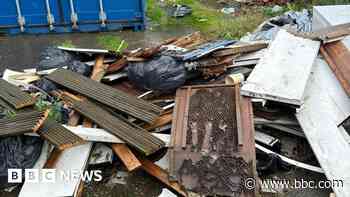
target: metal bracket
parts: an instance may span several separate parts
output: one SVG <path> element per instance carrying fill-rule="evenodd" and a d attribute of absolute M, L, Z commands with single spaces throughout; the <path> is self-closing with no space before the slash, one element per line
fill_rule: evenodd
<path fill-rule="evenodd" d="M 47 18 L 49 26 L 51 32 L 54 28 L 53 23 L 54 25 L 55 21 L 54 17 L 51 13 L 50 4 L 49 5 L 49 0 L 46 0 L 47 16 Z"/>
<path fill-rule="evenodd" d="M 72 26 L 73 29 L 78 29 L 78 24 L 77 26 L 78 21 L 78 17 L 75 11 L 74 7 L 73 0 L 70 0 L 71 16 L 71 21 L 73 25 Z"/>
<path fill-rule="evenodd" d="M 107 17 L 105 11 L 104 13 L 103 0 L 99 0 L 100 10 L 99 16 L 100 18 L 101 23 L 101 27 L 106 27 L 106 23 Z"/>
<path fill-rule="evenodd" d="M 18 17 L 17 20 L 20 27 L 20 31 L 23 32 L 24 32 L 25 28 L 24 30 L 25 22 L 25 18 L 23 17 L 21 12 L 19 0 L 16 0 L 16 5 Z"/>

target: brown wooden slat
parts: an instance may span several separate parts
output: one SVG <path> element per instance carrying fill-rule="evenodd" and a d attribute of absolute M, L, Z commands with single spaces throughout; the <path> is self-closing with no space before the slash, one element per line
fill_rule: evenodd
<path fill-rule="evenodd" d="M 325 59 L 332 70 L 341 84 L 348 96 L 349 95 L 350 97 L 350 50 L 340 41 L 336 41 L 338 42 L 334 42 L 326 44 L 322 46 L 321 45 L 320 51 L 322 55 Z"/>
<path fill-rule="evenodd" d="M 124 144 L 113 144 L 112 146 L 112 150 L 113 150 L 115 154 L 117 154 L 120 159 L 129 171 L 132 171 L 137 169 L 141 167 L 142 165 L 140 162 L 132 152 L 129 148 L 129 147 Z"/>
<path fill-rule="evenodd" d="M 91 101 L 87 100 L 78 100 L 63 94 L 63 99 L 71 103 L 74 110 L 78 111 L 78 112 L 91 120 L 109 132 L 115 135 L 124 141 L 131 146 L 135 147 L 137 149 L 147 155 L 151 154 L 164 147 L 165 145 L 163 141 L 155 137 L 149 133 L 145 130 L 131 123 L 125 121 L 113 115 L 109 112 Z"/>
<path fill-rule="evenodd" d="M 16 109 L 20 109 L 26 107 L 34 105 L 36 101 L 30 94 L 24 92 L 19 88 L 17 86 L 13 85 L 2 79 L 0 79 L 0 98 L 4 101 L 11 105 L 12 107 Z"/>
<path fill-rule="evenodd" d="M 162 108 L 147 102 L 143 100 L 129 95 L 123 92 L 117 90 L 111 87 L 100 83 L 68 70 L 60 69 L 45 77 L 49 78 L 48 79 L 65 87 L 97 101 L 112 108 L 123 112 L 138 119 L 142 120 L 146 122 L 151 123 L 161 114 Z"/>
<path fill-rule="evenodd" d="M 61 125 L 55 122 L 50 120 L 46 120 L 42 126 L 38 131 L 37 133 L 42 137 L 46 139 L 51 143 L 55 145 L 58 149 L 62 150 L 73 147 L 74 146 L 82 144 L 86 142 L 81 138 L 70 131 Z"/>

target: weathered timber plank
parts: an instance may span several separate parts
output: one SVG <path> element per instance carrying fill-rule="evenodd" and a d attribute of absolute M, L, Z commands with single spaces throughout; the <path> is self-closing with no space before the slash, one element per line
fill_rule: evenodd
<path fill-rule="evenodd" d="M 111 87 L 100 83 L 68 70 L 60 69 L 45 77 L 49 78 L 48 79 L 79 93 L 85 96 L 95 100 L 112 108 L 126 113 L 134 117 L 149 123 L 152 123 L 160 114 L 162 110 L 161 108 L 157 106 L 147 102 L 141 99 L 136 98 L 125 93 L 121 91 L 115 89 Z"/>

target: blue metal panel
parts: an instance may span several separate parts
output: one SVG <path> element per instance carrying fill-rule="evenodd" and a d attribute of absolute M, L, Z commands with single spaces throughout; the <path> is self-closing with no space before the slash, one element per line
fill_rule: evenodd
<path fill-rule="evenodd" d="M 22 29 L 25 33 L 37 33 L 60 32 L 69 32 L 76 31 L 80 32 L 101 31 L 107 31 L 125 28 L 125 27 L 132 28 L 136 30 L 143 30 L 145 25 L 145 0 L 129 0 L 125 1 L 107 0 L 48 0 L 49 5 L 48 7 L 45 0 L 18 0 L 19 4 L 19 9 L 24 19 L 25 23 Z M 18 13 L 16 7 L 16 0 L 6 0 L 0 4 L 0 29 L 6 29 L 7 32 L 11 34 L 21 33 L 21 30 L 18 19 Z M 48 19 L 48 9 L 52 17 L 51 17 L 54 21 Z"/>
<path fill-rule="evenodd" d="M 1 2 L 0 9 L 0 26 L 4 26 L 17 25 L 17 14 L 15 1 L 10 0 L 6 0 L 6 1 Z"/>

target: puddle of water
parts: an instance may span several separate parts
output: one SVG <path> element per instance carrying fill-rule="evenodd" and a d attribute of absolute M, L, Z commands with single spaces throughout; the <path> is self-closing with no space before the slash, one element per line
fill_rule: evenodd
<path fill-rule="evenodd" d="M 133 49 L 141 47 L 149 47 L 171 37 L 184 35 L 193 32 L 191 29 L 183 27 L 170 27 L 172 28 L 160 29 L 154 28 L 152 31 L 148 30 L 144 32 L 134 32 L 129 30 L 114 32 L 92 33 L 82 33 L 60 34 L 38 35 L 23 35 L 3 37 L 0 38 L 0 74 L 6 68 L 18 70 L 34 67 L 39 60 L 40 52 L 49 46 L 60 44 L 70 39 L 75 46 L 83 48 L 101 48 L 96 41 L 98 36 L 107 35 L 114 35 L 119 37 L 127 42 L 130 49 Z"/>

